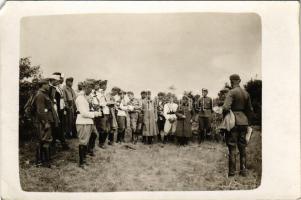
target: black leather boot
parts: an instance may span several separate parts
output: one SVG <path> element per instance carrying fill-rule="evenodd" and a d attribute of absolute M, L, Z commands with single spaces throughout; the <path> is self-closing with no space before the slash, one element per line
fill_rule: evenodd
<path fill-rule="evenodd" d="M 41 145 L 42 144 L 38 143 L 36 145 L 36 158 L 35 163 L 36 167 L 40 167 L 42 164 L 42 155 L 43 157 L 42 152 L 43 150 Z"/>
<path fill-rule="evenodd" d="M 79 145 L 79 167 L 84 168 L 84 146 L 83 145 Z"/>
<path fill-rule="evenodd" d="M 109 140 L 108 144 L 111 145 L 115 144 L 114 143 L 114 131 L 110 131 L 109 134 L 108 138 Z"/>
<path fill-rule="evenodd" d="M 43 148 L 44 158 L 43 166 L 49 168 L 51 168 L 50 159 L 51 159 L 50 156 L 51 155 L 50 152 L 50 148 L 48 144 L 44 144 L 42 148 Z"/>
<path fill-rule="evenodd" d="M 87 150 L 88 155 L 93 156 L 95 156 L 94 152 L 95 144 L 97 136 L 96 133 L 92 133 L 88 143 Z"/>
<path fill-rule="evenodd" d="M 228 176 L 233 176 L 235 175 L 236 167 L 236 160 L 235 147 L 231 147 L 233 146 L 227 148 L 229 148 L 229 171 Z"/>
<path fill-rule="evenodd" d="M 246 177 L 247 175 L 246 159 L 246 152 L 245 148 L 241 148 L 243 149 L 240 149 L 240 175 Z"/>
<path fill-rule="evenodd" d="M 166 136 L 163 136 L 163 138 L 162 143 L 165 144 L 166 144 L 166 140 L 167 140 Z"/>

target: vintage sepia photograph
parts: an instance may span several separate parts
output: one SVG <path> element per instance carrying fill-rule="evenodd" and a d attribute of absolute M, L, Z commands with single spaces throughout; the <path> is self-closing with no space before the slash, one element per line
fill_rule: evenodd
<path fill-rule="evenodd" d="M 262 30 L 261 17 L 255 13 L 197 12 L 175 13 L 106 13 L 33 16 L 23 17 L 20 23 L 19 93 L 19 171 L 21 190 L 32 192 L 97 192 L 150 191 L 204 191 L 251 190 L 260 187 L 262 174 Z"/>

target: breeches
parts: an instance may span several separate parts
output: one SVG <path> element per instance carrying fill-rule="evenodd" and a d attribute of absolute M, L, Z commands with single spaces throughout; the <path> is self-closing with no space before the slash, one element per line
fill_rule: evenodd
<path fill-rule="evenodd" d="M 199 119 L 199 130 L 202 131 L 206 130 L 207 131 L 211 130 L 211 121 L 210 117 L 204 117 L 200 116 Z"/>
<path fill-rule="evenodd" d="M 53 138 L 52 136 L 52 132 L 51 127 L 46 130 L 42 124 L 42 123 L 37 122 L 39 123 L 37 123 L 35 124 L 36 128 L 38 134 L 37 135 L 39 142 L 44 143 L 49 143 L 51 142 Z"/>
<path fill-rule="evenodd" d="M 89 141 L 91 135 L 94 130 L 95 133 L 95 126 L 92 124 L 77 124 L 76 127 L 78 133 L 79 145 L 87 145 Z"/>
<path fill-rule="evenodd" d="M 230 132 L 226 133 L 226 138 L 225 136 L 226 142 L 226 143 L 229 148 L 238 146 L 239 150 L 244 150 L 247 145 L 246 139 L 247 127 L 249 126 L 235 126 Z"/>

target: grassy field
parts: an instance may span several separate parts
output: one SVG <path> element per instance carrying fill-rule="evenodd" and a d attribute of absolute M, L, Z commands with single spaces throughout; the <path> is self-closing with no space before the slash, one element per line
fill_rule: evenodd
<path fill-rule="evenodd" d="M 228 164 L 227 163 L 227 148 L 224 143 L 210 142 L 208 141 L 200 145 L 193 143 L 185 147 L 179 147 L 173 144 L 167 144 L 163 148 L 161 144 L 155 144 L 151 146 L 146 146 L 140 143 L 134 145 L 127 143 L 121 145 L 117 144 L 104 150 L 96 147 L 96 156 L 88 159 L 89 166 L 85 169 L 78 168 L 78 150 L 75 139 L 69 141 L 71 150 L 64 152 L 59 152 L 54 158 L 52 169 L 44 168 L 37 168 L 32 164 L 34 156 L 33 144 L 29 142 L 20 146 L 20 177 L 22 189 L 26 191 L 36 191 L 85 192 L 101 192 L 124 191 L 186 191 L 219 190 L 254 189 L 260 185 L 261 177 L 261 131 L 259 127 L 253 127 L 254 131 L 250 142 L 247 149 L 247 165 L 249 172 L 247 177 L 236 176 L 231 178 L 227 177 Z"/>

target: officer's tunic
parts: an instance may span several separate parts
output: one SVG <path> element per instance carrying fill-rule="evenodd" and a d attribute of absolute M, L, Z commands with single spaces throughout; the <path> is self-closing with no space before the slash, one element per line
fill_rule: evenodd
<path fill-rule="evenodd" d="M 201 97 L 199 100 L 198 105 L 199 113 L 199 128 L 201 131 L 205 129 L 208 131 L 211 129 L 211 125 L 212 109 L 212 103 L 213 103 L 211 98 L 209 97 Z"/>
<path fill-rule="evenodd" d="M 54 121 L 52 110 L 53 110 L 53 105 L 50 99 L 47 91 L 42 89 L 39 89 L 35 98 L 35 103 L 36 113 L 35 117 L 36 117 L 36 124 L 38 132 L 38 137 L 39 141 L 43 143 L 47 143 L 52 141 L 52 136 L 50 124 Z M 46 126 L 47 123 L 49 127 L 47 129 Z"/>
<path fill-rule="evenodd" d="M 82 145 L 87 145 L 89 141 L 91 134 L 95 129 L 93 118 L 95 117 L 95 112 L 91 112 L 88 100 L 89 97 L 85 96 L 87 95 L 81 94 L 83 95 L 79 95 L 76 100 L 76 105 L 77 109 L 79 112 L 77 115 L 76 123 L 76 127 L 78 134 L 79 144 Z"/>
<path fill-rule="evenodd" d="M 227 145 L 235 146 L 237 143 L 239 147 L 244 147 L 246 146 L 246 142 L 245 135 L 246 137 L 247 126 L 249 125 L 248 116 L 253 110 L 250 97 L 247 91 L 243 89 L 239 86 L 237 86 L 229 91 L 228 95 L 226 97 L 225 101 L 223 105 L 223 110 L 228 111 L 231 109 L 233 113 L 235 116 L 235 127 L 229 132 L 231 133 L 226 139 Z"/>

